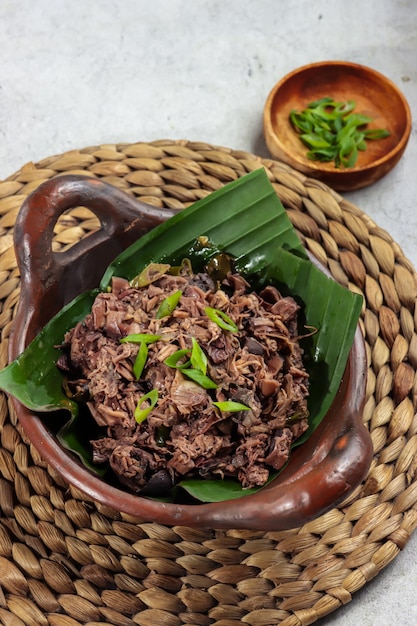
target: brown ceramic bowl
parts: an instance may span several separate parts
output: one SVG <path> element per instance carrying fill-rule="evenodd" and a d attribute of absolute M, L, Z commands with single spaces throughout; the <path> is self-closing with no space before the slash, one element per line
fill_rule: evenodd
<path fill-rule="evenodd" d="M 294 451 L 286 469 L 264 489 L 255 494 L 234 500 L 217 503 L 189 505 L 167 504 L 136 496 L 108 484 L 90 472 L 70 453 L 62 449 L 55 436 L 47 427 L 40 416 L 27 409 L 14 398 L 13 403 L 19 419 L 30 440 L 45 460 L 71 483 L 94 500 L 142 520 L 169 525 L 183 525 L 213 528 L 242 528 L 262 530 L 281 530 L 299 526 L 323 513 L 347 497 L 366 475 L 372 456 L 371 440 L 361 418 L 365 394 L 366 364 L 364 340 L 358 328 L 339 392 L 327 416 L 309 440 Z M 10 361 L 18 356 L 52 316 L 79 293 L 98 284 L 104 270 L 117 254 L 145 232 L 171 215 L 170 211 L 147 206 L 107 184 L 94 179 L 68 175 L 49 180 L 39 187 L 25 202 L 18 216 L 15 228 L 15 245 L 21 277 L 21 295 L 10 338 L 9 351 Z M 98 217 L 101 224 L 100 229 L 65 252 L 53 252 L 51 246 L 54 224 L 63 212 L 77 206 L 89 207 Z"/>
<path fill-rule="evenodd" d="M 265 103 L 263 117 L 265 141 L 272 155 L 309 176 L 320 180 L 337 190 L 347 191 L 362 188 L 375 182 L 388 173 L 398 162 L 405 150 L 411 131 L 411 112 L 406 99 L 393 82 L 374 70 L 358 64 L 340 61 L 325 61 L 304 66 L 288 74 L 273 87 Z M 332 164 L 309 160 L 306 155 L 307 149 L 300 140 L 289 119 L 290 111 L 295 110 L 301 112 L 309 103 L 327 96 L 339 101 L 353 100 L 356 104 L 355 112 L 371 117 L 373 121 L 368 128 L 385 128 L 391 133 L 389 137 L 379 140 L 367 141 L 367 149 L 359 153 L 358 161 L 353 168 L 338 169 Z"/>

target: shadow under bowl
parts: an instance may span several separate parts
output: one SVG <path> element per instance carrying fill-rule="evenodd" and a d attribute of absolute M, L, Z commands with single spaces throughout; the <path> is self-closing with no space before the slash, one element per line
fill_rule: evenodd
<path fill-rule="evenodd" d="M 107 483 L 82 465 L 76 456 L 61 447 L 55 435 L 46 425 L 41 415 L 26 408 L 16 398 L 12 399 L 18 418 L 31 442 L 46 462 L 89 498 L 113 509 L 133 516 L 139 520 L 163 524 L 220 529 L 241 528 L 267 531 L 295 528 L 317 517 L 345 499 L 366 476 L 373 454 L 369 433 L 362 423 L 367 368 L 364 339 L 358 326 L 343 379 L 333 404 L 322 423 L 305 443 L 294 450 L 285 470 L 266 487 L 254 494 L 234 500 L 204 504 L 168 504 L 137 496 Z M 171 211 L 147 206 L 121 191 L 97 179 L 67 175 L 46 181 L 26 200 L 19 213 L 15 228 L 15 245 L 21 277 L 21 294 L 9 341 L 9 361 L 14 360 L 52 317 L 78 294 L 98 285 L 104 270 L 119 253 L 144 233 L 171 216 Z M 52 247 L 53 229 L 60 214 L 79 206 L 89 207 L 100 220 L 100 229 L 63 252 L 53 252 Z"/>

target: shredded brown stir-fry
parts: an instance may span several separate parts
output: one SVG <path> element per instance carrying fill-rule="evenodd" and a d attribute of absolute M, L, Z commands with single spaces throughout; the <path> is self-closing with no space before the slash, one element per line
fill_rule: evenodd
<path fill-rule="evenodd" d="M 308 375 L 303 365 L 297 325 L 298 304 L 290 297 L 282 297 L 275 287 L 267 286 L 257 295 L 241 275 L 229 273 L 219 288 L 207 273 L 193 274 L 189 268 L 178 275 L 171 275 L 168 268 L 149 268 L 145 286 L 114 277 L 111 292 L 98 295 L 88 316 L 66 335 L 59 366 L 66 372 L 67 386 L 72 393 L 87 392 L 87 405 L 104 435 L 91 442 L 95 463 L 108 462 L 118 479 L 136 493 L 163 484 L 175 485 L 182 477 L 236 477 L 244 488 L 264 485 L 272 469 L 278 470 L 287 462 L 291 445 L 308 427 L 307 417 Z"/>

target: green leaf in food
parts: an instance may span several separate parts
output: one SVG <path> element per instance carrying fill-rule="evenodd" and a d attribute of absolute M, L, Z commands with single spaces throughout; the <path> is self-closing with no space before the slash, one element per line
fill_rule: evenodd
<path fill-rule="evenodd" d="M 136 422 L 140 424 L 145 421 L 149 413 L 150 413 L 157 403 L 159 395 L 157 390 L 154 389 L 149 392 L 141 397 L 139 400 L 135 410 L 134 415 Z M 142 409 L 144 402 L 146 406 Z"/>
<path fill-rule="evenodd" d="M 156 314 L 156 318 L 159 319 L 170 316 L 173 312 L 178 304 L 182 295 L 182 291 L 178 290 L 167 297 L 163 301 L 158 309 Z"/>
<path fill-rule="evenodd" d="M 191 366 L 195 369 L 200 371 L 204 375 L 206 375 L 207 369 L 207 358 L 204 352 L 194 337 L 192 337 L 192 348 L 190 360 Z"/>
<path fill-rule="evenodd" d="M 218 402 L 214 401 L 213 403 L 220 411 L 225 412 L 239 412 L 245 410 L 250 410 L 250 407 L 241 403 L 233 401 L 224 401 Z"/>
<path fill-rule="evenodd" d="M 107 291 L 113 275 L 132 280 L 139 270 L 154 262 L 178 266 L 184 258 L 189 257 L 196 272 L 200 271 L 210 257 L 224 251 L 234 258 L 236 270 L 255 286 L 271 283 L 276 284 L 282 292 L 292 294 L 301 304 L 305 325 L 317 328 L 317 332 L 303 341 L 306 368 L 310 374 L 311 383 L 308 403 L 310 427 L 300 443 L 310 435 L 324 417 L 338 389 L 352 343 L 363 299 L 330 279 L 311 263 L 265 171 L 261 168 L 227 185 L 195 203 L 148 233 L 119 255 L 107 269 L 100 284 L 100 290 Z M 66 396 L 62 388 L 63 376 L 55 365 L 60 352 L 53 347 L 62 343 L 65 332 L 87 316 L 98 290 L 81 295 L 60 311 L 16 360 L 0 372 L 0 388 L 13 395 L 31 410 L 50 413 L 47 424 L 53 429 L 54 422 L 61 442 L 79 455 L 87 466 L 92 467 L 89 441 L 85 434 L 84 415 L 79 417 L 79 406 Z M 231 480 L 219 481 L 193 480 L 189 491 L 203 501 L 225 500 L 250 493 Z M 195 241 L 203 235 L 213 244 L 202 251 L 195 250 Z M 71 414 L 64 427 L 62 416 Z"/>
<path fill-rule="evenodd" d="M 199 370 L 191 368 L 185 368 L 180 371 L 186 376 L 198 384 L 202 387 L 206 389 L 216 389 L 218 385 L 214 381 L 204 374 Z"/>
<path fill-rule="evenodd" d="M 192 479 L 182 480 L 178 486 L 186 491 L 189 495 L 202 502 L 220 502 L 225 500 L 241 498 L 244 495 L 249 495 L 256 492 L 257 488 L 243 490 L 238 482 L 230 479 L 216 479 L 210 480 Z"/>
<path fill-rule="evenodd" d="M 133 372 L 137 381 L 140 379 L 147 361 L 148 355 L 148 348 L 146 342 L 141 342 L 136 358 L 133 365 Z"/>
<path fill-rule="evenodd" d="M 207 366 L 207 358 L 204 352 L 194 337 L 192 337 L 192 349 L 182 349 L 178 350 L 164 360 L 164 363 L 170 367 L 180 369 L 182 373 L 202 386 L 207 389 L 212 388 L 216 388 L 217 386 L 210 378 L 206 376 Z M 187 356 L 191 356 L 188 360 L 184 360 Z"/>
<path fill-rule="evenodd" d="M 161 335 L 148 334 L 144 333 L 138 333 L 136 334 L 131 334 L 126 336 L 119 341 L 122 343 L 128 343 L 126 342 L 135 343 L 141 343 L 150 344 L 155 342 L 161 339 Z"/>
<path fill-rule="evenodd" d="M 135 288 L 141 288 L 149 285 L 157 280 L 167 272 L 170 268 L 170 264 L 156 263 L 150 263 L 136 276 L 131 279 L 131 286 Z"/>
<path fill-rule="evenodd" d="M 238 328 L 234 321 L 226 314 L 222 311 L 218 309 L 211 307 L 205 307 L 204 311 L 207 316 L 210 320 L 214 322 L 221 328 L 228 331 L 233 332 L 238 332 Z"/>
<path fill-rule="evenodd" d="M 191 354 L 189 349 L 180 349 L 175 352 L 164 360 L 165 364 L 170 367 L 179 369 L 188 368 L 191 364 L 190 359 L 185 360 L 185 357 L 187 357 Z"/>

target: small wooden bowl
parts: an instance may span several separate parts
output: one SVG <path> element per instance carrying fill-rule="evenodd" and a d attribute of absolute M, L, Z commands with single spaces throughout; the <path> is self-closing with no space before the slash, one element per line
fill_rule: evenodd
<path fill-rule="evenodd" d="M 398 162 L 405 150 L 411 131 L 411 112 L 406 99 L 393 82 L 373 69 L 353 63 L 340 61 L 326 61 L 304 66 L 288 74 L 273 87 L 265 103 L 263 118 L 265 139 L 268 148 L 272 155 L 307 175 L 320 180 L 337 190 L 347 191 L 362 188 L 375 182 L 388 173 Z M 367 150 L 359 152 L 359 159 L 354 167 L 337 169 L 333 163 L 324 163 L 307 159 L 307 147 L 303 145 L 289 118 L 290 112 L 294 110 L 301 112 L 311 102 L 328 96 L 338 101 L 354 100 L 356 104 L 355 112 L 371 117 L 373 121 L 368 128 L 385 128 L 391 133 L 386 139 L 367 141 Z"/>
<path fill-rule="evenodd" d="M 73 455 L 61 447 L 54 433 L 41 417 L 12 398 L 16 413 L 30 441 L 48 463 L 69 482 L 97 502 L 145 521 L 163 524 L 215 528 L 244 528 L 267 531 L 293 528 L 315 518 L 336 505 L 348 496 L 366 476 L 373 456 L 370 434 L 361 421 L 365 397 L 367 367 L 364 338 L 358 326 L 343 379 L 335 399 L 325 418 L 307 441 L 295 449 L 285 470 L 264 489 L 236 500 L 194 505 L 164 503 L 138 496 L 113 486 L 91 472 Z M 14 232 L 16 253 L 21 277 L 21 294 L 9 341 L 9 359 L 14 360 L 53 316 L 67 303 L 80 293 L 98 285 L 103 272 L 116 255 L 149 230 L 173 215 L 170 210 L 150 207 L 104 182 L 87 177 L 67 175 L 46 181 L 26 199 L 18 215 Z M 100 221 L 100 229 L 64 251 L 55 252 L 52 248 L 53 228 L 62 213 L 81 205 L 92 210 Z"/>

